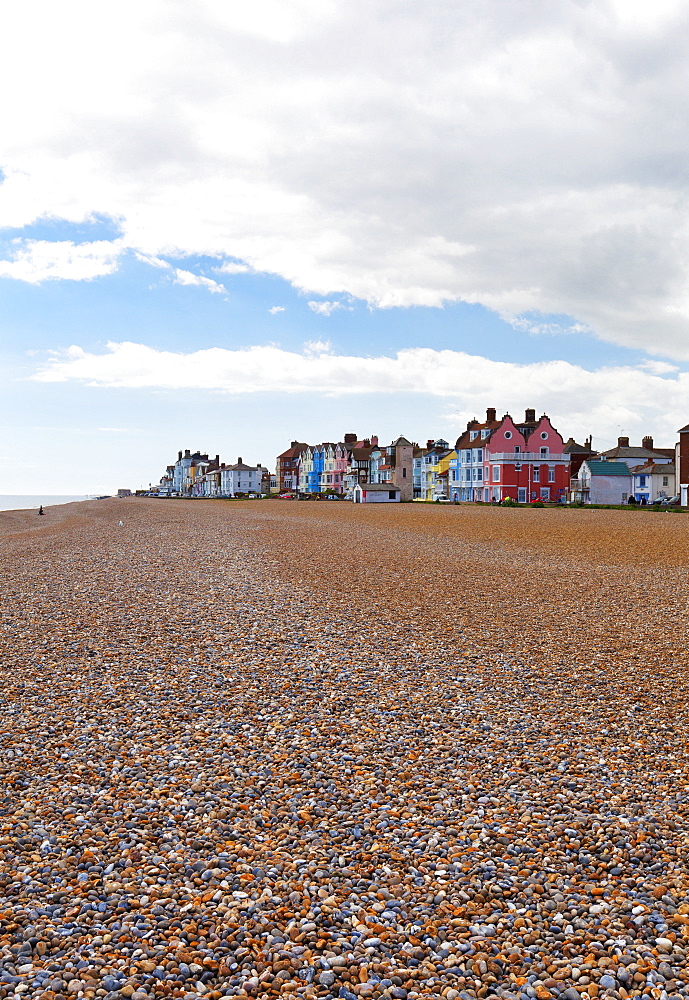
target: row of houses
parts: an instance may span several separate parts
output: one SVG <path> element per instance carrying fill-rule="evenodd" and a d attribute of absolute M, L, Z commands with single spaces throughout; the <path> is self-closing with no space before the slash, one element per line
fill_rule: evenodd
<path fill-rule="evenodd" d="M 275 486 L 275 478 L 268 469 L 259 464 L 255 466 L 246 465 L 240 456 L 235 464 L 221 464 L 219 454 L 211 459 L 206 453 L 187 451 L 179 451 L 177 461 L 168 465 L 156 489 L 157 494 L 165 496 L 214 497 L 269 493 Z"/>
<path fill-rule="evenodd" d="M 656 448 L 652 436 L 644 437 L 639 446 L 630 445 L 629 437 L 620 437 L 615 448 L 600 452 L 594 451 L 590 437 L 581 445 L 570 436 L 566 441 L 545 413 L 537 418 L 535 409 L 526 409 L 523 419 L 513 418 L 508 412 L 499 417 L 495 408 L 487 408 L 485 420 L 472 419 L 452 447 L 444 438 L 430 439 L 423 446 L 402 436 L 383 446 L 376 435 L 364 439 L 347 432 L 341 441 L 315 444 L 294 441 L 277 458 L 275 474 L 262 465 L 250 466 L 241 461 L 228 465 L 199 452 L 179 452 L 177 462 L 167 467 L 157 492 L 167 495 L 209 497 L 257 494 L 344 496 L 359 502 L 427 500 L 496 503 L 509 499 L 519 502 L 650 503 L 679 494 L 686 505 L 689 479 L 689 424 L 680 430 L 676 446 Z"/>

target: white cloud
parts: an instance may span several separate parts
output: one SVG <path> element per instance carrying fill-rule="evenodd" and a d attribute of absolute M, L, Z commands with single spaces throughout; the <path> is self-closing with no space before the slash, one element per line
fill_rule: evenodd
<path fill-rule="evenodd" d="M 44 216 L 79 221 L 100 213 L 119 221 L 125 246 L 152 257 L 210 254 L 282 276 L 312 296 L 347 294 L 381 306 L 441 303 L 456 298 L 482 303 L 511 319 L 533 313 L 565 315 L 609 341 L 689 359 L 689 227 L 687 219 L 686 137 L 689 124 L 685 74 L 689 19 L 682 0 L 597 0 L 555 3 L 521 0 L 389 4 L 388 0 L 202 0 L 191 6 L 172 0 L 101 2 L 28 0 L 7 10 L 0 39 L 0 87 L 14 98 L 0 105 L 1 162 L 0 225 L 21 227 Z M 2 273 L 27 280 L 36 268 L 5 265 Z M 65 276 L 93 276 L 88 267 L 71 266 Z"/>
<path fill-rule="evenodd" d="M 285 311 L 285 307 L 281 306 L 273 306 L 268 309 L 268 312 L 272 315 L 274 315 Z"/>
<path fill-rule="evenodd" d="M 213 280 L 186 270 L 176 268 L 175 271 L 174 283 L 186 286 L 199 286 L 204 288 L 213 293 L 226 293 L 225 287 Z"/>
<path fill-rule="evenodd" d="M 308 301 L 308 307 L 314 312 L 320 315 L 329 316 L 336 310 L 343 308 L 343 303 L 340 301 Z"/>
<path fill-rule="evenodd" d="M 689 372 L 674 372 L 667 377 L 632 366 L 607 367 L 592 371 L 561 361 L 524 364 L 498 362 L 456 351 L 417 348 L 399 351 L 395 356 L 362 357 L 332 355 L 329 343 L 308 342 L 301 354 L 270 345 L 234 350 L 215 348 L 185 354 L 157 350 L 141 344 L 110 343 L 106 354 L 93 354 L 75 346 L 52 358 L 31 378 L 45 382 L 82 382 L 93 386 L 221 392 L 237 395 L 279 393 L 337 397 L 363 395 L 406 395 L 411 418 L 414 396 L 442 397 L 448 403 L 447 421 L 459 431 L 465 420 L 479 415 L 486 406 L 503 406 L 515 414 L 530 405 L 549 413 L 567 435 L 593 433 L 611 441 L 623 430 L 629 434 L 655 433 L 659 442 L 673 443 L 676 429 L 688 422 Z"/>
<path fill-rule="evenodd" d="M 14 240 L 10 260 L 0 260 L 0 277 L 12 278 L 34 284 L 47 280 L 64 279 L 82 281 L 113 273 L 123 252 L 122 241 L 100 241 L 76 244 L 69 241 L 56 242 L 33 240 Z"/>
<path fill-rule="evenodd" d="M 219 272 L 232 275 L 236 274 L 249 273 L 252 269 L 247 265 L 242 263 L 229 261 L 223 264 L 217 269 Z"/>
<path fill-rule="evenodd" d="M 304 343 L 304 355 L 311 356 L 329 354 L 332 352 L 332 345 L 330 341 L 324 340 L 309 340 Z"/>

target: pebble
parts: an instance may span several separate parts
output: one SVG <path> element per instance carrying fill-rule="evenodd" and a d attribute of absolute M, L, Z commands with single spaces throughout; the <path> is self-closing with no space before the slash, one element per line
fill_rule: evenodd
<path fill-rule="evenodd" d="M 45 527 L 0 514 L 4 587 L 0 599 L 1 704 L 0 723 L 0 995 L 150 1000 L 154 997 L 362 997 L 533 1000 L 689 996 L 689 929 L 686 608 L 676 596 L 685 592 L 689 547 L 683 517 L 653 519 L 618 511 L 541 511 L 408 505 L 378 510 L 343 504 L 164 502 L 131 498 L 51 508 Z"/>

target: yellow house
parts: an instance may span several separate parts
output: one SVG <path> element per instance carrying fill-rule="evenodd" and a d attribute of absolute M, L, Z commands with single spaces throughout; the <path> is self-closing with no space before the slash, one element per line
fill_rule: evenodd
<path fill-rule="evenodd" d="M 432 500 L 439 498 L 449 499 L 448 481 L 450 474 L 450 464 L 452 460 L 457 458 L 457 452 L 453 450 L 446 455 L 439 459 L 437 463 L 429 468 L 427 478 L 425 499 Z"/>

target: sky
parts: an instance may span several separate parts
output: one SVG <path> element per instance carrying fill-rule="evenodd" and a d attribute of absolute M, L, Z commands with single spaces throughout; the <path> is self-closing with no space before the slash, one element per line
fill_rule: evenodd
<path fill-rule="evenodd" d="M 668 448 L 689 419 L 689 256 L 686 70 L 689 8 L 676 0 L 340 0 L 120 0 L 25 1 L 4 11 L 0 51 L 0 318 L 0 493 L 106 493 L 155 483 L 181 448 L 272 466 L 291 441 L 341 440 L 344 434 L 452 440 L 490 405 L 517 416 L 528 406 L 549 414 L 560 433 L 605 449 L 623 434 L 638 443 L 646 433 Z"/>

